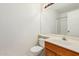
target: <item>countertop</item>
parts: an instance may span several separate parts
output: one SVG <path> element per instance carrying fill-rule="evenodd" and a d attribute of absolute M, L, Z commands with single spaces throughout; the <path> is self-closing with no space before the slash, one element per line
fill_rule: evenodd
<path fill-rule="evenodd" d="M 52 34 L 50 35 L 43 35 L 49 37 L 49 38 L 44 41 L 46 41 L 57 45 L 68 49 L 73 51 L 79 53 L 79 37 L 75 37 L 71 36 L 61 35 Z M 65 37 L 66 39 L 67 40 L 62 40 L 62 37 Z"/>

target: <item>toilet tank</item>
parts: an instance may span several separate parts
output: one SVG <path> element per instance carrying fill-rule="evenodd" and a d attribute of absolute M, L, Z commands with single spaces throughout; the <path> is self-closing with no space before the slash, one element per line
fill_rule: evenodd
<path fill-rule="evenodd" d="M 39 45 L 42 47 L 46 46 L 45 45 L 45 39 L 41 38 L 39 40 Z"/>

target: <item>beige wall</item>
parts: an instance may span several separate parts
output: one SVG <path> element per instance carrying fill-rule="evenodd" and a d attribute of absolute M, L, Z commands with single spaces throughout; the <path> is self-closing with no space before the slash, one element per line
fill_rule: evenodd
<path fill-rule="evenodd" d="M 29 49 L 33 46 L 35 45 L 36 41 L 35 37 L 36 35 L 40 30 L 40 4 L 0 4 L 0 55 L 27 55 L 29 53 Z"/>

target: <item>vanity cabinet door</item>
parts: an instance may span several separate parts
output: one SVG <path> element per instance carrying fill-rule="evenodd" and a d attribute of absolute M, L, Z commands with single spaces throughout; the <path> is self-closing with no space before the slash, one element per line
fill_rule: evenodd
<path fill-rule="evenodd" d="M 45 55 L 48 56 L 56 56 L 58 55 L 54 52 L 53 52 L 50 50 L 46 48 L 45 49 Z"/>
<path fill-rule="evenodd" d="M 79 53 L 73 51 L 62 47 L 54 44 L 53 43 L 45 42 L 45 48 L 47 52 L 46 53 L 47 55 L 51 55 L 53 51 L 53 55 L 51 56 L 79 56 Z M 47 49 L 48 49 L 48 50 L 47 51 Z"/>

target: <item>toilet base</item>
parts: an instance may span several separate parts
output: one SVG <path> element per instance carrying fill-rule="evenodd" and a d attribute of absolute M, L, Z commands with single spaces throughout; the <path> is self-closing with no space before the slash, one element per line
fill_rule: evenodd
<path fill-rule="evenodd" d="M 31 48 L 30 51 L 34 56 L 40 56 L 43 50 L 43 48 L 39 46 L 35 46 Z"/>

